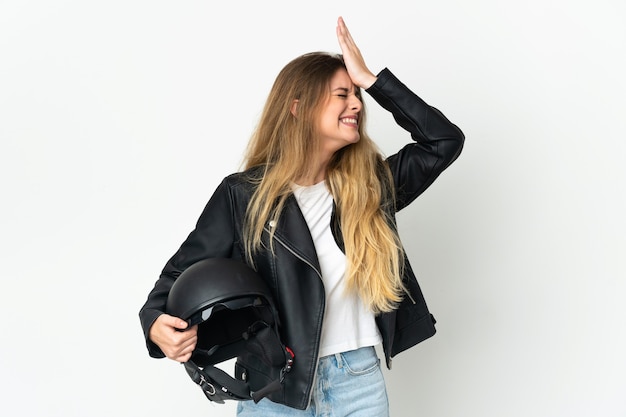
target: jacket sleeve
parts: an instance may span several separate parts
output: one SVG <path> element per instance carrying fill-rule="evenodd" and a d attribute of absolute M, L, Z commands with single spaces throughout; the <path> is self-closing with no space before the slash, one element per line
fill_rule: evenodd
<path fill-rule="evenodd" d="M 431 185 L 438 176 L 460 155 L 464 142 L 464 136 L 461 130 L 447 119 L 440 111 L 428 105 L 401 82 L 386 68 L 378 76 L 377 81 L 366 90 L 382 107 L 391 112 L 394 118 L 399 125 L 410 133 L 414 142 L 405 146 L 397 153 L 387 158 L 387 162 L 392 172 L 396 193 L 396 211 L 400 210 L 409 204 Z"/>
<path fill-rule="evenodd" d="M 150 327 L 160 314 L 165 312 L 168 294 L 175 280 L 186 268 L 203 259 L 221 257 L 230 257 L 232 253 L 234 244 L 234 228 L 231 209 L 232 203 L 230 190 L 225 179 L 218 187 L 205 207 L 197 222 L 196 226 L 174 255 L 169 259 L 139 313 L 140 320 L 150 356 L 159 358 L 165 356 L 159 347 L 151 341 L 148 336 Z"/>

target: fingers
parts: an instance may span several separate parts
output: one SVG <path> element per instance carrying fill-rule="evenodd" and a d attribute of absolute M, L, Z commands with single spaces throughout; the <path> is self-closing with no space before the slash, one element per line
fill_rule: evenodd
<path fill-rule="evenodd" d="M 192 354 L 195 349 L 197 342 L 197 325 L 188 330 L 179 334 L 187 335 L 188 337 L 180 340 L 180 342 L 176 345 L 174 349 L 169 352 L 168 358 L 169 358 L 178 362 L 187 362 L 191 358 Z"/>
<path fill-rule="evenodd" d="M 172 334 L 170 339 L 164 344 L 164 349 L 162 348 L 165 355 L 169 358 L 178 362 L 185 362 L 189 360 L 196 346 L 197 340 L 197 325 L 188 330 L 181 332 L 177 331 Z"/>
<path fill-rule="evenodd" d="M 360 51 L 356 45 L 342 17 L 339 17 L 337 24 L 337 35 L 341 50 L 343 55 L 352 58 L 362 58 Z"/>
<path fill-rule="evenodd" d="M 181 362 L 186 362 L 191 356 L 197 342 L 197 325 L 187 329 L 188 325 L 184 320 L 165 314 L 161 314 L 155 321 L 151 327 L 149 333 L 149 337 L 162 351 L 168 358 Z"/>
<path fill-rule="evenodd" d="M 367 89 L 376 81 L 376 77 L 368 68 L 360 51 L 352 37 L 342 17 L 339 17 L 337 24 L 337 36 L 348 74 L 355 85 Z"/>

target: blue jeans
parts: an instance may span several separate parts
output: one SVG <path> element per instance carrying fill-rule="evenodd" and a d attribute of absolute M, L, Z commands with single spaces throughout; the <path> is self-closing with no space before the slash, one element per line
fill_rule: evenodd
<path fill-rule="evenodd" d="M 256 404 L 252 401 L 242 401 L 237 404 L 237 417 L 266 417 L 273 416 L 296 417 L 389 417 L 388 401 L 385 384 L 379 360 L 374 347 L 365 347 L 359 349 L 320 358 L 310 404 L 306 410 L 299 410 L 275 403 L 265 398 Z"/>

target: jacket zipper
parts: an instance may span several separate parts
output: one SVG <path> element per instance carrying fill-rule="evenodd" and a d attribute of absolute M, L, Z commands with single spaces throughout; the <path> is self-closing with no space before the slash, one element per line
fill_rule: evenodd
<path fill-rule="evenodd" d="M 284 242 L 279 238 L 274 235 L 274 239 L 278 242 L 291 253 L 299 259 L 306 263 L 309 266 L 316 272 L 320 279 L 322 279 L 321 272 L 318 271 L 317 268 L 308 261 L 301 256 L 299 255 Z M 270 233 L 270 231 L 266 228 L 263 229 Z"/>
<path fill-rule="evenodd" d="M 282 240 L 274 235 L 274 239 L 297 258 L 304 262 L 314 270 L 317 274 L 323 284 L 321 272 L 317 270 L 317 268 L 308 261 L 298 254 Z M 319 351 L 315 359 L 315 367 L 311 387 L 308 394 L 307 404 L 307 408 L 310 406 L 315 385 L 317 377 L 317 373 L 319 364 Z M 321 335 L 318 332 L 317 338 L 319 342 Z M 271 232 L 265 227 L 263 228 L 269 233 Z"/>
<path fill-rule="evenodd" d="M 416 301 L 415 300 L 411 295 L 408 289 L 405 288 L 404 290 L 414 305 L 416 304 Z"/>

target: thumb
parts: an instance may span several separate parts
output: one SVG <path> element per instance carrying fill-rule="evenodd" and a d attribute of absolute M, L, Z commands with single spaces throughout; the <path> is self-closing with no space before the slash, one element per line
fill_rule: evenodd
<path fill-rule="evenodd" d="M 188 323 L 184 320 L 178 317 L 173 316 L 165 314 L 166 317 L 164 317 L 165 321 L 166 324 L 177 329 L 185 329 L 188 327 Z"/>
<path fill-rule="evenodd" d="M 181 319 L 177 317 L 175 317 L 174 323 L 174 327 L 178 329 L 184 330 L 185 329 L 188 327 L 188 323 L 184 320 Z"/>

